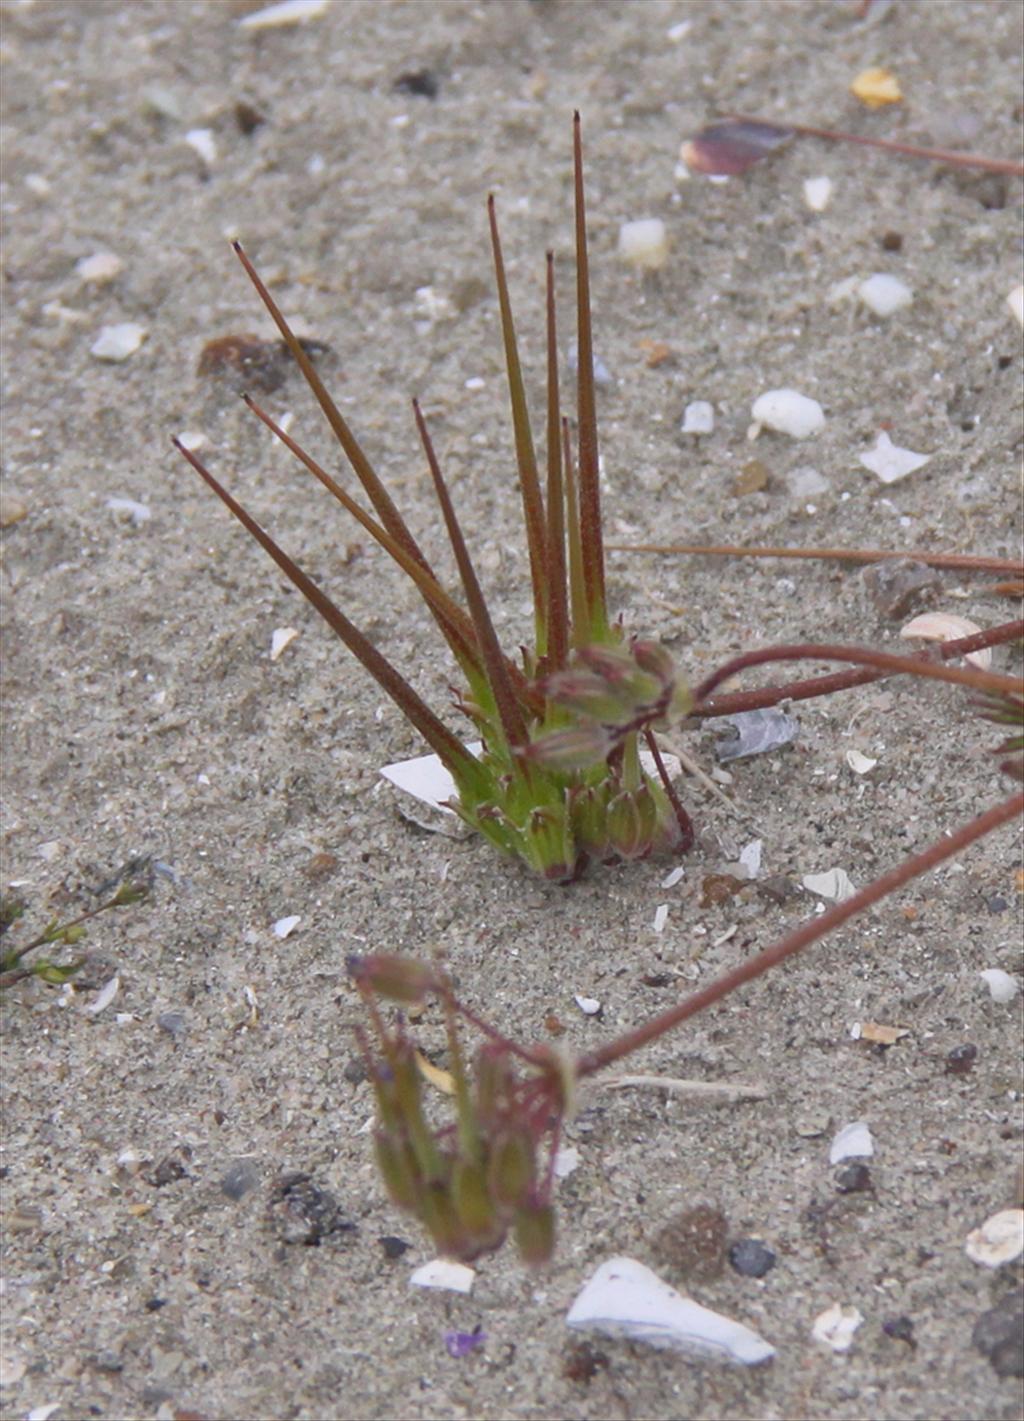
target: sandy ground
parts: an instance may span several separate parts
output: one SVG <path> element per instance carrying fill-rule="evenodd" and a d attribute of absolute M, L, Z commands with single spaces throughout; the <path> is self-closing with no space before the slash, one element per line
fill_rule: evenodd
<path fill-rule="evenodd" d="M 841 865 L 858 885 L 1005 793 L 989 754 L 994 735 L 948 688 L 871 687 L 803 710 L 797 748 L 735 766 L 731 810 L 689 791 L 702 836 L 678 886 L 659 887 L 672 861 L 600 871 L 568 890 L 541 885 L 473 839 L 454 840 L 411 827 L 377 769 L 421 749 L 417 738 L 168 447 L 172 432 L 203 431 L 210 462 L 439 705 L 451 671 L 412 592 L 244 412 L 230 380 L 196 374 L 206 340 L 269 327 L 224 238 L 238 234 L 304 333 L 330 344 L 321 367 L 429 551 L 444 555 L 406 397 L 424 398 L 505 638 L 522 635 L 527 592 L 486 241 L 484 195 L 496 190 L 531 390 L 540 392 L 544 247 L 571 270 L 570 110 L 585 117 L 598 352 L 615 379 L 599 396 L 610 534 L 1013 553 L 1020 547 L 1021 339 L 1004 301 L 1020 277 L 1020 184 L 808 141 L 723 187 L 676 176 L 679 140 L 717 111 L 773 113 L 1013 157 L 1020 147 L 1021 6 L 899 0 L 872 26 L 839 1 L 336 4 L 309 25 L 249 35 L 237 25 L 248 3 L 40 3 L 3 6 L 5 495 L 28 509 L 4 534 L 4 883 L 21 882 L 30 930 L 94 903 L 91 893 L 136 854 L 172 866 L 145 905 L 98 920 L 76 993 L 29 983 L 4 1000 L 4 1416 L 275 1418 L 407 1417 L 1012 1418 L 1021 1395 L 971 1344 L 974 1321 L 1020 1283 L 967 1259 L 966 1233 L 1013 1200 L 1021 1140 L 1018 1005 L 993 1002 L 977 974 L 986 967 L 1021 973 L 1018 838 L 1009 829 L 636 1060 L 637 1070 L 767 1084 L 769 1098 L 721 1110 L 595 1087 L 569 1135 L 581 1162 L 561 1187 L 557 1259 L 530 1276 L 509 1250 L 482 1263 L 470 1297 L 409 1288 L 429 1245 L 377 1185 L 364 1128 L 373 1111 L 351 1034 L 360 1012 L 342 970 L 350 950 L 444 948 L 468 1000 L 521 1039 L 543 1039 L 552 1012 L 579 1046 L 634 1024 L 815 911 L 806 893 L 778 905 L 752 887 L 720 906 L 701 907 L 703 881 L 760 836 L 764 873 L 790 879 Z M 609 582 L 629 624 L 663 637 L 694 677 L 741 647 L 814 636 L 900 645 L 853 572 L 830 565 L 727 565 L 612 555 Z M 629 1253 L 775 1344 L 774 1363 L 748 1372 L 597 1338 L 606 1363 L 581 1378 L 564 1314 L 585 1278 L 613 1253 Z M 728 1238 L 761 1237 L 778 1261 L 760 1282 L 726 1267 L 708 1279 L 656 1240 L 668 1219 L 699 1202 L 724 1211 Z M 751 400 L 778 385 L 817 397 L 828 421 L 815 441 L 746 437 Z M 273 1192 L 294 1171 L 336 1198 L 338 1227 L 314 1247 L 289 1242 Z M 869 1192 L 839 1194 L 827 1150 L 837 1127 L 860 1118 L 876 1140 Z M 643 282 L 615 254 L 622 221 L 660 215 L 673 243 L 668 268 Z M 876 270 L 901 277 L 915 301 L 886 324 L 828 293 Z M 888 489 L 856 461 L 882 426 L 932 462 Z M 295 372 L 285 369 L 266 403 L 328 459 L 331 445 Z M 846 92 L 858 70 L 884 62 L 908 96 L 901 110 L 868 114 Z M 1011 605 L 947 574 L 935 604 L 993 626 Z M 864 1317 L 845 1356 L 811 1340 L 811 1321 L 835 1302 Z M 142 349 L 119 365 L 89 353 L 103 325 L 144 326 Z M 717 428 L 699 443 L 678 431 L 684 405 L 714 401 Z M 858 1021 L 898 1024 L 910 1033 L 888 1050 L 852 1038 Z M 103 251 L 123 262 L 109 284 L 82 282 L 75 263 Z M 802 182 L 828 174 L 835 188 L 827 212 L 808 211 Z M 481 1325 L 486 1344 L 455 1360 L 442 1334 Z M 763 490 L 738 495 L 737 476 L 755 456 L 769 473 Z M 394 89 L 402 74 L 436 74 L 436 98 Z M 687 732 L 690 753 L 713 764 L 714 731 Z M 976 1045 L 974 1070 L 950 1075 L 948 1052 Z M 271 663 L 271 632 L 290 625 L 301 635 Z M 675 358 L 650 368 L 641 341 L 667 342 Z M 94 1016 L 85 1008 L 116 974 L 119 996 Z M 850 748 L 879 761 L 863 778 L 846 768 Z M 584 1017 L 573 994 L 601 999 L 601 1019 Z M 441 1048 L 440 1021 L 428 1014 L 423 1044 Z M 211 163 L 185 140 L 210 129 Z M 271 929 L 288 914 L 302 922 L 284 942 Z M 266 120 L 243 133 L 238 102 Z M 882 1329 L 907 1317 L 912 1343 Z M 145 504 L 141 523 L 109 499 Z M 383 1236 L 411 1245 L 388 1259 Z"/>

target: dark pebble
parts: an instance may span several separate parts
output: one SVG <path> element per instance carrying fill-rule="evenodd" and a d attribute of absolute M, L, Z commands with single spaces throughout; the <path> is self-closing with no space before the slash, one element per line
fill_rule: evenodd
<path fill-rule="evenodd" d="M 246 136 L 251 135 L 255 130 L 266 122 L 265 116 L 253 105 L 244 100 L 238 100 L 234 106 L 234 118 L 241 133 Z"/>
<path fill-rule="evenodd" d="M 160 1188 L 187 1177 L 188 1173 L 185 1164 L 174 1154 L 166 1156 L 158 1162 L 152 1171 L 144 1177 L 153 1187 Z"/>
<path fill-rule="evenodd" d="M 744 1238 L 736 1241 L 728 1249 L 728 1259 L 733 1269 L 742 1276 L 757 1278 L 763 1277 L 776 1265 L 776 1256 L 773 1251 L 758 1239 Z"/>
<path fill-rule="evenodd" d="M 902 234 L 895 230 L 891 230 L 884 233 L 880 239 L 880 244 L 883 250 L 890 252 L 898 252 L 902 250 L 904 240 Z"/>
<path fill-rule="evenodd" d="M 782 875 L 771 875 L 764 879 L 757 881 L 756 886 L 757 892 L 771 902 L 777 904 L 781 904 L 796 897 L 798 893 L 798 888 L 791 880 Z"/>
<path fill-rule="evenodd" d="M 123 1369 L 123 1362 L 119 1354 L 112 1349 L 104 1349 L 97 1354 L 94 1359 L 94 1365 L 97 1370 L 109 1373 L 120 1373 Z"/>
<path fill-rule="evenodd" d="M 367 1078 L 367 1065 L 361 1056 L 354 1056 L 345 1066 L 343 1070 L 343 1077 L 347 1083 L 355 1085 L 363 1083 Z"/>
<path fill-rule="evenodd" d="M 972 1331 L 972 1342 L 976 1349 L 986 1357 L 1000 1378 L 1024 1377 L 1024 1287 L 1008 1294 L 993 1308 L 979 1316 Z"/>
<path fill-rule="evenodd" d="M 344 1218 L 334 1195 L 317 1187 L 307 1173 L 296 1173 L 282 1177 L 273 1189 L 269 1207 L 270 1220 L 274 1232 L 283 1243 L 317 1246 L 333 1235 L 354 1230 L 355 1224 Z"/>
<path fill-rule="evenodd" d="M 428 69 L 403 73 L 395 82 L 393 87 L 397 91 L 431 99 L 435 99 L 439 93 L 440 85 L 437 76 Z"/>
<path fill-rule="evenodd" d="M 144 1307 L 147 1312 L 154 1313 L 165 1307 L 168 1300 L 155 1296 L 146 1300 Z"/>
<path fill-rule="evenodd" d="M 841 1193 L 853 1193 L 869 1191 L 873 1189 L 873 1185 L 869 1168 L 861 1163 L 853 1163 L 842 1167 L 837 1173 L 834 1180 L 836 1189 Z"/>
<path fill-rule="evenodd" d="M 385 1257 L 390 1260 L 395 1260 L 401 1257 L 411 1247 L 410 1243 L 397 1236 L 380 1236 L 377 1241 L 382 1247 Z"/>
<path fill-rule="evenodd" d="M 993 915 L 998 915 L 1006 912 L 1009 907 L 1008 901 L 1000 895 L 995 894 L 986 897 L 985 902 L 988 912 Z"/>
<path fill-rule="evenodd" d="M 978 1054 L 978 1047 L 971 1043 L 966 1043 L 950 1050 L 946 1056 L 945 1069 L 948 1074 L 963 1076 L 969 1074 L 974 1067 Z"/>
<path fill-rule="evenodd" d="M 568 1349 L 563 1367 L 563 1374 L 569 1380 L 578 1384 L 586 1385 L 602 1370 L 607 1370 L 610 1364 L 608 1356 L 588 1342 L 573 1343 Z"/>
<path fill-rule="evenodd" d="M 231 1164 L 220 1181 L 221 1192 L 230 1199 L 236 1201 L 240 1200 L 259 1183 L 260 1173 L 256 1164 L 250 1159 L 243 1158 L 235 1161 Z"/>
<path fill-rule="evenodd" d="M 883 1320 L 882 1329 L 886 1336 L 905 1343 L 913 1349 L 917 1346 L 913 1331 L 914 1325 L 912 1319 L 905 1315 Z"/>

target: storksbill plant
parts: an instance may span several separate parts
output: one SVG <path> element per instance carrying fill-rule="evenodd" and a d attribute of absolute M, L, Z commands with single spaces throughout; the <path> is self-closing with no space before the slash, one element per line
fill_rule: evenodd
<path fill-rule="evenodd" d="M 483 745 L 476 757 L 389 661 L 190 451 L 174 440 L 181 453 L 314 607 L 417 729 L 448 770 L 458 790 L 450 807 L 494 845 L 551 881 L 571 881 L 593 860 L 608 862 L 691 845 L 693 830 L 660 762 L 653 731 L 687 715 L 693 702 L 667 651 L 657 642 L 626 638 L 608 612 L 600 504 L 599 463 L 580 123 L 574 120 L 576 287 L 578 359 L 575 454 L 559 388 L 553 254 L 547 253 L 547 382 L 544 477 L 542 481 L 525 392 L 493 197 L 488 209 L 516 456 L 533 595 L 534 642 L 518 662 L 503 652 L 418 401 L 413 401 L 414 417 L 461 581 L 461 603 L 445 589 L 270 293 L 237 242 L 235 251 L 304 375 L 371 506 L 367 510 L 247 395 L 249 407 L 414 581 L 458 665 L 466 685 L 455 701 Z M 640 761 L 641 742 L 650 749 L 654 775 Z"/>

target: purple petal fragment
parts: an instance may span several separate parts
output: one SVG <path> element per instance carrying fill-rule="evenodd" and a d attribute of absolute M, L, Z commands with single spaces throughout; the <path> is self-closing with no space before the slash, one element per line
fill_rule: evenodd
<path fill-rule="evenodd" d="M 693 171 L 714 176 L 731 176 L 740 175 L 769 155 L 792 137 L 792 130 L 780 125 L 733 120 L 725 120 L 705 127 L 682 144 L 681 159 Z"/>
<path fill-rule="evenodd" d="M 471 1333 L 467 1333 L 454 1330 L 445 1331 L 444 1341 L 447 1352 L 452 1357 L 458 1359 L 468 1355 L 475 1347 L 485 1344 L 488 1335 L 482 1330 L 482 1326 L 478 1324 Z"/>
<path fill-rule="evenodd" d="M 782 711 L 773 708 L 741 712 L 722 718 L 734 727 L 737 735 L 720 739 L 715 746 L 715 756 L 720 763 L 766 753 L 795 741 L 799 728 L 799 722 Z"/>

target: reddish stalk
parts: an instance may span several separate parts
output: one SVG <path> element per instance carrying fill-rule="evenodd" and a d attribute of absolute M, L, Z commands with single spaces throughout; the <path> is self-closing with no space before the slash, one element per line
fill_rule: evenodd
<path fill-rule="evenodd" d="M 708 986 L 635 1029 L 577 1058 L 576 1073 L 581 1079 L 611 1065 L 653 1041 L 691 1017 L 796 954 L 917 877 L 941 864 L 984 836 L 1012 820 L 1024 811 L 1024 793 L 1017 793 L 964 826 L 910 858 L 846 900 L 805 923 L 768 948 L 711 982 Z"/>
<path fill-rule="evenodd" d="M 589 635 L 584 634 L 586 640 L 598 642 L 606 639 L 607 627 L 603 542 L 599 480 L 599 457 L 594 374 L 588 253 L 587 246 L 580 115 L 574 113 L 574 163 L 577 290 L 578 418 L 578 489 L 583 577 L 588 615 Z"/>
<path fill-rule="evenodd" d="M 612 543 L 606 544 L 607 550 L 619 552 L 715 556 L 738 558 L 761 558 L 835 560 L 869 564 L 881 561 L 907 558 L 938 569 L 973 570 L 1024 577 L 1024 561 L 1020 560 L 960 554 L 929 554 L 910 549 L 902 551 L 869 549 L 797 548 L 762 546 L 668 544 L 648 544 L 632 545 Z"/>
<path fill-rule="evenodd" d="M 946 149 L 926 147 L 905 142 L 861 135 L 850 132 L 734 114 L 729 114 L 728 120 L 740 123 L 757 124 L 784 132 L 838 142 L 848 142 L 921 159 L 939 162 L 954 166 L 979 169 L 1024 178 L 1024 164 L 1011 160 L 990 158 Z"/>

